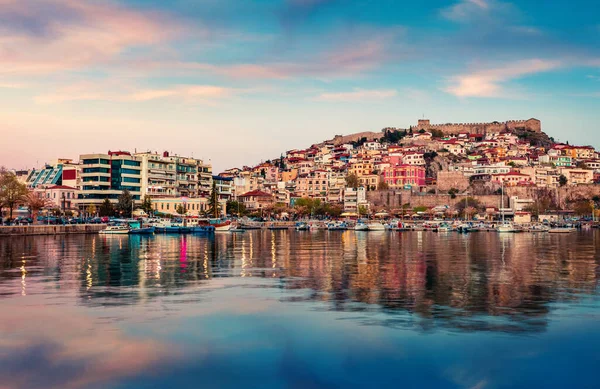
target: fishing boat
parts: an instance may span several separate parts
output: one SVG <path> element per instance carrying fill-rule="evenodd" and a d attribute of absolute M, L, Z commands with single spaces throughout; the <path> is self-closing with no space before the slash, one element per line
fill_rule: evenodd
<path fill-rule="evenodd" d="M 532 224 L 530 225 L 526 225 L 523 229 L 524 232 L 536 233 L 543 232 L 548 232 L 551 228 L 542 224 Z"/>
<path fill-rule="evenodd" d="M 267 228 L 270 230 L 288 230 L 289 227 L 285 225 L 271 223 Z"/>
<path fill-rule="evenodd" d="M 213 234 L 215 231 L 215 227 L 211 225 L 204 225 L 200 226 L 197 226 L 191 227 L 191 231 L 189 231 L 193 234 Z"/>
<path fill-rule="evenodd" d="M 437 227 L 437 231 L 440 232 L 448 232 L 452 231 L 452 227 L 446 224 L 441 224 Z"/>
<path fill-rule="evenodd" d="M 112 225 L 114 226 L 109 226 L 98 232 L 101 234 L 119 234 L 117 235 L 129 234 L 130 230 L 128 226 L 126 225 Z"/>
<path fill-rule="evenodd" d="M 512 223 L 504 222 L 497 227 L 497 231 L 500 233 L 513 233 L 522 232 L 522 230 L 517 227 Z"/>
<path fill-rule="evenodd" d="M 130 228 L 129 234 L 143 234 L 145 235 L 154 234 L 155 230 L 155 227 L 147 224 L 145 224 L 141 221 L 137 220 L 130 220 L 126 223 L 128 223 Z"/>
<path fill-rule="evenodd" d="M 571 233 L 576 231 L 576 229 L 572 227 L 555 227 L 557 228 L 552 228 L 547 231 L 550 233 Z"/>
<path fill-rule="evenodd" d="M 459 224 L 456 228 L 457 231 L 461 233 L 467 233 L 473 231 L 473 227 L 472 225 L 467 223 L 462 223 L 464 224 Z"/>
<path fill-rule="evenodd" d="M 364 222 L 359 220 L 355 226 L 354 225 L 354 230 L 357 231 L 368 231 L 369 229 L 369 225 Z"/>
<path fill-rule="evenodd" d="M 230 231 L 231 227 L 231 223 L 230 221 L 227 221 L 223 222 L 219 222 L 211 223 L 212 227 L 213 225 L 215 229 L 215 232 L 226 232 Z"/>
<path fill-rule="evenodd" d="M 333 221 L 329 223 L 327 223 L 327 229 L 331 231 L 342 230 L 346 230 L 349 228 L 348 227 L 347 223 L 338 221 Z"/>
<path fill-rule="evenodd" d="M 504 209 L 504 183 L 502 182 L 501 190 L 502 190 L 501 204 L 502 218 L 502 224 L 501 224 L 497 227 L 497 231 L 500 233 L 512 233 L 521 232 L 522 230 L 517 228 L 513 223 L 510 223 L 505 221 Z"/>
<path fill-rule="evenodd" d="M 367 225 L 368 229 L 368 231 L 385 231 L 385 229 L 386 229 L 384 224 L 377 222 L 372 222 Z"/>
<path fill-rule="evenodd" d="M 297 224 L 296 222 L 295 229 L 297 231 L 306 231 L 310 230 L 310 226 L 308 223 L 304 222 L 298 222 Z"/>

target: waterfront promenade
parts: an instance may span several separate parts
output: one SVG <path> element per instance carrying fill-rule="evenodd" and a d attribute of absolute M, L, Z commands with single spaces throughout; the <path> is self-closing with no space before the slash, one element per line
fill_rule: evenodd
<path fill-rule="evenodd" d="M 82 234 L 97 233 L 106 227 L 106 224 L 76 224 L 74 225 L 39 225 L 17 226 L 0 226 L 0 237 L 7 236 L 39 235 L 52 235 L 75 234 Z"/>

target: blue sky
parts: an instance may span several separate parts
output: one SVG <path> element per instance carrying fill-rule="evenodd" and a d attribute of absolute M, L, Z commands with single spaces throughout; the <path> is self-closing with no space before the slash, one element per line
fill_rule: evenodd
<path fill-rule="evenodd" d="M 0 72 L 0 120 L 12 146 L 0 155 L 0 165 L 16 168 L 30 167 L 62 157 L 76 158 L 79 154 L 119 149 L 170 151 L 211 160 L 216 170 L 271 158 L 290 148 L 304 147 L 335 135 L 395 126 L 407 127 L 424 115 L 436 123 L 539 118 L 545 131 L 559 140 L 600 147 L 600 135 L 596 128 L 600 118 L 600 4 L 592 1 L 517 1 L 476 0 L 409 2 L 392 1 L 310 0 L 257 1 L 187 0 L 161 1 L 5 0 L 0 7 L 0 51 L 4 60 Z"/>

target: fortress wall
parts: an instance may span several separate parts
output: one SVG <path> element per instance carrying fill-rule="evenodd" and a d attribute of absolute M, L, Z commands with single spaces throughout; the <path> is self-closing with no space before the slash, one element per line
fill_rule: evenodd
<path fill-rule="evenodd" d="M 428 120 L 419 120 L 417 127 L 417 130 L 424 129 L 433 129 L 440 130 L 447 134 L 455 134 L 465 132 L 476 134 L 483 134 L 497 132 L 501 132 L 505 130 L 525 129 L 536 132 L 541 132 L 541 122 L 536 119 L 530 119 L 526 120 L 513 120 L 501 123 L 497 122 L 487 123 L 459 123 L 437 124 L 430 124 Z"/>

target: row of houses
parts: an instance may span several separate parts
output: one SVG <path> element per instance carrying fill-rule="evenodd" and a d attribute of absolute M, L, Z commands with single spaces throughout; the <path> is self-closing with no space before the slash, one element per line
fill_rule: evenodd
<path fill-rule="evenodd" d="M 39 169 L 17 172 L 20 179 L 31 189 L 55 203 L 56 207 L 65 210 L 76 210 L 84 212 L 98 207 L 107 199 L 112 203 L 117 203 L 119 197 L 125 190 L 129 191 L 135 204 L 140 204 L 144 198 L 150 198 L 156 212 L 176 215 L 178 207 L 182 207 L 191 215 L 200 215 L 208 209 L 208 198 L 211 194 L 214 182 L 223 214 L 225 210 L 225 203 L 231 199 L 233 179 L 228 177 L 212 176 L 212 166 L 200 159 L 153 152 L 132 153 L 125 151 L 110 151 L 105 153 L 81 154 L 78 161 L 63 159 Z"/>

